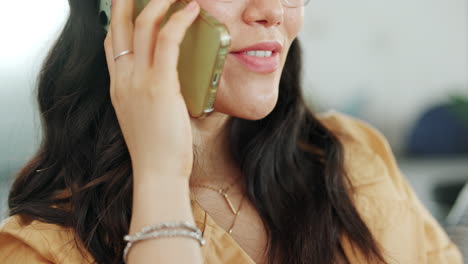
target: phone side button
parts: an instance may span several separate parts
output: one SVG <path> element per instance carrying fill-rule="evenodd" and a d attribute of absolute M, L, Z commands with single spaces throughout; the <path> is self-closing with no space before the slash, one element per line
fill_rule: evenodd
<path fill-rule="evenodd" d="M 203 111 L 205 113 L 210 113 L 214 111 L 214 108 L 210 108 Z"/>
<path fill-rule="evenodd" d="M 216 72 L 213 78 L 212 85 L 213 86 L 217 86 L 218 82 L 219 82 L 220 72 Z"/>

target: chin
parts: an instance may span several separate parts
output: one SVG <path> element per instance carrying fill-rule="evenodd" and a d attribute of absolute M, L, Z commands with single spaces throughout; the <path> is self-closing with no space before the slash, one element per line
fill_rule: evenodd
<path fill-rule="evenodd" d="M 253 87 L 245 87 L 243 92 L 240 88 L 236 90 L 230 89 L 225 89 L 219 88 L 216 97 L 214 108 L 216 112 L 223 113 L 227 115 L 249 120 L 258 120 L 263 118 L 272 112 L 277 102 L 278 96 L 278 84 L 272 85 L 267 89 L 263 89 L 262 93 L 256 92 L 255 94 Z"/>

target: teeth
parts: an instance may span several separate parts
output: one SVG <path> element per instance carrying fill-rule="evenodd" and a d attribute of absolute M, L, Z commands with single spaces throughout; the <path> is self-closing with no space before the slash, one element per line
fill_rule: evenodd
<path fill-rule="evenodd" d="M 271 57 L 272 55 L 272 51 L 247 51 L 249 52 L 244 52 L 244 54 L 246 54 L 250 56 L 263 57 Z"/>

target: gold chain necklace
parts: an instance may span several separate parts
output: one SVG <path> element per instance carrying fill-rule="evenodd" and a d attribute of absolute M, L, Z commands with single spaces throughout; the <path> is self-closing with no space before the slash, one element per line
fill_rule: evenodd
<path fill-rule="evenodd" d="M 225 188 L 218 188 L 202 184 L 192 184 L 189 186 L 194 187 L 200 187 L 210 189 L 215 191 L 222 195 L 227 203 L 230 209 L 233 213 L 235 215 L 234 218 L 233 222 L 228 232 L 230 234 L 231 234 L 236 220 L 238 215 L 240 214 L 240 211 L 242 207 L 245 196 L 246 195 L 243 195 L 238 209 L 236 210 L 233 205 L 227 193 L 227 191 L 237 182 L 234 182 L 227 187 Z M 200 204 L 195 197 L 196 196 L 193 196 L 196 202 L 200 205 Z M 206 215 L 206 210 L 205 213 Z"/>

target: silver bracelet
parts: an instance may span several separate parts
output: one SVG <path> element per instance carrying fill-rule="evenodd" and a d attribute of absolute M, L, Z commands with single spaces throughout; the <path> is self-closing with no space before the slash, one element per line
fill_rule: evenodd
<path fill-rule="evenodd" d="M 164 222 L 156 225 L 148 226 L 143 228 L 133 236 L 129 235 L 124 236 L 124 241 L 129 241 L 136 237 L 137 237 L 145 233 L 165 228 L 185 228 L 201 234 L 201 232 L 198 228 L 198 227 L 191 223 L 187 221 L 170 221 L 168 222 Z"/>
<path fill-rule="evenodd" d="M 140 241 L 150 239 L 152 238 L 167 237 L 181 236 L 188 237 L 195 239 L 199 241 L 200 246 L 205 246 L 206 242 L 203 238 L 200 230 L 196 227 L 187 222 L 168 222 L 157 225 L 148 227 L 142 229 L 142 231 L 138 232 L 133 236 L 125 235 L 124 240 L 128 242 L 124 250 L 123 255 L 124 263 L 126 263 L 128 253 L 133 244 Z M 189 231 L 185 229 L 176 229 L 166 230 L 152 231 L 155 229 L 160 229 L 166 227 L 181 227 L 192 229 L 191 230 L 195 229 L 195 231 Z"/>
<path fill-rule="evenodd" d="M 162 230 L 160 231 L 156 231 L 149 233 L 141 235 L 141 237 L 137 238 L 132 241 L 129 241 L 126 246 L 123 253 L 124 263 L 128 262 L 127 261 L 127 256 L 133 244 L 143 240 L 152 239 L 150 238 L 169 237 L 181 236 L 193 238 L 199 241 L 200 246 L 205 246 L 206 242 L 201 236 L 201 234 L 192 231 L 184 230 Z"/>

